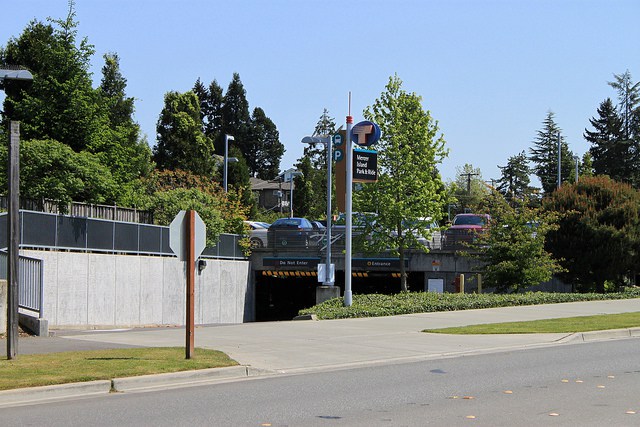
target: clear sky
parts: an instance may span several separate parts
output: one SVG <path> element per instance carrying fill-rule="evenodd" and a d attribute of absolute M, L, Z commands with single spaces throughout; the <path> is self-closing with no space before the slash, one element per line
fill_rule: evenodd
<path fill-rule="evenodd" d="M 96 49 L 93 65 L 94 79 L 99 84 L 103 53 L 117 52 L 121 60 L 121 70 L 128 81 L 127 94 L 136 98 L 136 118 L 151 145 L 155 144 L 155 127 L 166 91 L 189 91 L 198 77 L 206 84 L 215 79 L 226 90 L 234 72 L 240 73 L 251 109 L 260 106 L 275 123 L 286 149 L 280 169 L 290 168 L 302 154 L 301 138 L 311 133 L 325 107 L 340 126 L 348 112 L 348 93 L 352 93 L 351 112 L 356 122 L 362 119 L 362 110 L 375 101 L 394 72 L 404 81 L 403 88 L 423 97 L 423 106 L 437 120 L 451 154 L 440 167 L 444 180 L 455 179 L 456 168 L 467 163 L 480 168 L 484 179 L 498 178 L 509 157 L 529 149 L 548 111 L 553 111 L 572 152 L 581 156 L 589 148 L 582 135 L 600 102 L 617 94 L 606 83 L 629 69 L 635 82 L 640 80 L 640 24 L 640 0 L 292 0 L 76 0 L 76 10 L 80 37 L 86 36 Z M 5 45 L 10 37 L 18 37 L 31 19 L 65 18 L 68 0 L 0 0 L 0 45 Z"/>

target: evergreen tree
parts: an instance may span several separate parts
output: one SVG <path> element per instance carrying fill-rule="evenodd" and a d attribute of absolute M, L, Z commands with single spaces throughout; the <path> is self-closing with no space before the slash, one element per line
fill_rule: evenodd
<path fill-rule="evenodd" d="M 325 144 L 309 144 L 304 147 L 303 157 L 299 159 L 296 168 L 304 174 L 295 181 L 300 183 L 300 189 L 296 188 L 296 199 L 294 203 L 295 212 L 305 212 L 307 216 L 314 218 L 322 218 L 326 217 L 327 207 L 326 203 L 327 197 L 327 156 Z M 332 137 L 336 132 L 334 119 L 329 114 L 328 110 L 325 108 L 316 125 L 313 134 L 315 136 L 327 136 Z M 332 201 L 332 207 L 336 205 Z"/>
<path fill-rule="evenodd" d="M 214 172 L 213 145 L 209 139 L 203 134 L 200 113 L 199 101 L 194 92 L 190 91 L 185 93 L 169 92 L 165 95 L 164 106 L 157 124 L 158 141 L 153 151 L 154 160 L 158 168 L 171 170 L 180 169 L 192 172 L 195 174 L 212 176 Z"/>
<path fill-rule="evenodd" d="M 251 121 L 248 102 L 246 98 L 246 92 L 240 78 L 239 73 L 234 73 L 233 78 L 228 87 L 223 99 L 221 110 L 222 124 L 222 131 L 216 140 L 216 153 L 224 153 L 224 134 L 228 134 L 234 136 L 233 144 L 238 146 L 249 165 L 250 171 L 252 175 L 256 172 L 252 167 L 250 160 L 250 154 L 252 150 L 250 138 L 250 129 Z"/>
<path fill-rule="evenodd" d="M 615 81 L 608 84 L 618 92 L 618 112 L 622 125 L 622 132 L 620 144 L 627 149 L 628 156 L 625 160 L 629 167 L 627 170 L 628 176 L 627 181 L 631 183 L 635 188 L 640 188 L 640 82 L 633 83 L 630 72 L 628 70 L 621 75 L 614 75 Z"/>
<path fill-rule="evenodd" d="M 578 292 L 605 292 L 607 280 L 616 285 L 623 285 L 630 280 L 640 261 L 640 219 L 640 193 L 627 184 L 614 181 L 605 176 L 582 177 L 577 184 L 564 186 L 544 201 L 546 210 L 560 214 L 559 228 L 548 235 L 547 248 L 567 271 L 560 277 L 568 283 L 572 283 Z"/>
<path fill-rule="evenodd" d="M 611 99 L 608 99 L 602 102 L 597 110 L 599 117 L 590 119 L 591 126 L 594 128 L 594 131 L 585 130 L 584 137 L 591 145 L 589 151 L 593 159 L 593 167 L 595 175 L 608 175 L 613 179 L 619 181 L 628 181 L 631 177 L 630 170 L 632 166 L 631 162 L 632 158 L 631 147 L 628 140 L 623 139 L 623 122 L 617 114 Z"/>
<path fill-rule="evenodd" d="M 497 182 L 497 189 L 504 197 L 508 201 L 512 203 L 517 200 L 523 200 L 530 197 L 534 190 L 530 186 L 528 159 L 524 151 L 519 154 L 509 158 L 506 166 L 500 167 L 502 176 Z"/>
<path fill-rule="evenodd" d="M 88 145 L 87 150 L 98 155 L 102 163 L 110 168 L 113 176 L 121 189 L 135 179 L 148 175 L 152 168 L 151 159 L 151 151 L 145 139 L 141 139 L 139 125 L 133 120 L 134 108 L 134 98 L 125 96 L 126 80 L 120 72 L 119 59 L 118 54 L 105 54 L 105 64 L 102 70 L 103 77 L 98 92 L 100 101 L 105 110 L 108 122 L 103 132 Z"/>
<path fill-rule="evenodd" d="M 553 192 L 557 187 L 558 153 L 558 137 L 560 137 L 561 156 L 561 178 L 562 182 L 571 181 L 573 176 L 572 172 L 573 168 L 573 156 L 565 140 L 561 135 L 561 130 L 555 122 L 555 116 L 553 112 L 549 111 L 543 123 L 543 128 L 537 132 L 537 135 L 533 142 L 533 146 L 530 150 L 530 155 L 529 159 L 533 164 L 532 171 L 537 175 L 541 182 L 544 193 Z"/>
<path fill-rule="evenodd" d="M 279 133 L 275 125 L 265 114 L 261 108 L 256 107 L 253 112 L 251 119 L 250 135 L 250 140 L 247 146 L 248 152 L 244 154 L 248 157 L 247 162 L 252 175 L 264 180 L 270 180 L 276 178 L 279 172 L 280 164 L 280 160 L 285 151 L 284 146 L 279 140 Z"/>
<path fill-rule="evenodd" d="M 222 128 L 222 113 L 221 113 L 223 98 L 223 90 L 218 84 L 216 80 L 213 80 L 208 87 L 204 85 L 199 78 L 195 84 L 193 90 L 198 97 L 200 103 L 202 126 L 203 133 L 214 142 L 219 138 Z"/>
<path fill-rule="evenodd" d="M 633 83 L 629 70 L 620 75 L 613 74 L 615 81 L 607 83 L 618 92 L 618 109 L 622 123 L 623 132 L 622 137 L 625 139 L 631 139 L 638 134 L 637 113 L 640 102 L 640 82 Z"/>

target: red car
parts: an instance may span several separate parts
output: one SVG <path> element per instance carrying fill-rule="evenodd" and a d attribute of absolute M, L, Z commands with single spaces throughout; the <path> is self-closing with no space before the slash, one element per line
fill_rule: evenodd
<path fill-rule="evenodd" d="M 443 241 L 443 248 L 452 248 L 458 246 L 462 246 L 474 243 L 478 235 L 479 234 L 484 232 L 489 226 L 491 218 L 488 214 L 459 214 L 455 216 L 451 226 L 445 231 Z"/>

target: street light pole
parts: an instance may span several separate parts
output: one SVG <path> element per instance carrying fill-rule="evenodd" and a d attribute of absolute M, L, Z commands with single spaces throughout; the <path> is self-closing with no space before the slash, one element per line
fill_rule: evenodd
<path fill-rule="evenodd" d="M 326 144 L 327 150 L 327 205 L 326 238 L 327 242 L 326 249 L 325 280 L 323 284 L 329 286 L 334 285 L 333 278 L 331 274 L 331 222 L 332 210 L 331 206 L 332 194 L 332 140 L 331 136 L 316 137 L 306 137 L 302 139 L 303 143 L 313 144 L 320 143 Z"/>
<path fill-rule="evenodd" d="M 18 336 L 19 278 L 19 250 L 20 238 L 19 215 L 19 151 L 20 123 L 16 121 L 10 121 L 10 137 L 8 154 L 9 158 L 8 173 L 7 243 L 7 326 L 6 330 L 7 340 L 7 360 L 16 359 L 18 351 Z M 32 75 L 28 70 L 0 69 L 0 80 L 3 88 L 7 80 L 30 82 L 34 79 Z"/>
<path fill-rule="evenodd" d="M 226 193 L 228 187 L 227 180 L 228 160 L 229 162 L 228 155 L 228 145 L 229 141 L 233 141 L 235 140 L 233 136 L 226 134 L 225 135 L 225 148 L 224 155 L 223 176 L 223 188 Z"/>

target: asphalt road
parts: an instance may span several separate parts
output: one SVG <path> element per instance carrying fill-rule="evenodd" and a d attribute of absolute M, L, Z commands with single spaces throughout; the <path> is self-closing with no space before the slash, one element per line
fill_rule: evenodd
<path fill-rule="evenodd" d="M 127 425 L 184 426 L 375 426 L 462 426 L 473 425 L 496 426 L 546 426 L 550 425 L 573 426 L 632 426 L 640 424 L 640 338 L 623 339 L 465 356 L 351 369 L 247 379 L 228 383 L 149 392 L 119 393 L 98 397 L 0 409 L 2 425 L 32 425 L 67 426 L 71 425 L 118 426 Z"/>

